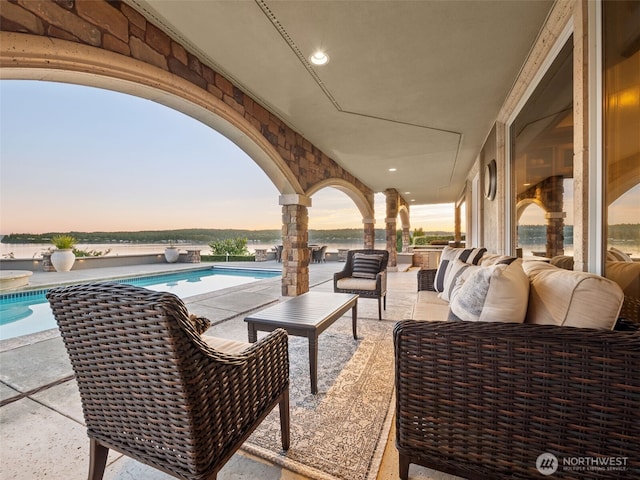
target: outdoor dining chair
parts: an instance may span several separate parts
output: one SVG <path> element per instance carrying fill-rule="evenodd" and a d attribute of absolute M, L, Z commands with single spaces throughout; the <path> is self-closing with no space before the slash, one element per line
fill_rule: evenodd
<path fill-rule="evenodd" d="M 67 349 L 79 388 L 90 446 L 89 480 L 102 480 L 109 448 L 178 478 L 192 480 L 214 480 L 222 467 L 275 406 L 279 404 L 282 447 L 285 451 L 289 445 L 289 369 L 287 336 L 285 330 L 276 330 L 252 344 L 237 342 L 217 342 L 231 345 L 227 351 L 213 348 L 198 333 L 183 302 L 175 295 L 117 283 L 96 283 L 54 288 L 48 291 L 47 296 Z"/>
<path fill-rule="evenodd" d="M 387 250 L 362 249 L 358 250 L 348 250 L 346 262 L 343 270 L 334 274 L 334 292 L 339 293 L 346 293 L 357 294 L 362 298 L 376 298 L 378 301 L 378 314 L 380 321 L 382 318 L 382 303 L 384 303 L 384 308 L 386 311 L 386 292 L 387 288 L 386 271 L 388 262 L 389 254 Z"/>

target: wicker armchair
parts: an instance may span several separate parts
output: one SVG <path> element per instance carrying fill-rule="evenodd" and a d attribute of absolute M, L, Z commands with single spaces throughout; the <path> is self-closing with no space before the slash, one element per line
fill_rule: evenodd
<path fill-rule="evenodd" d="M 279 404 L 283 450 L 289 446 L 289 371 L 287 334 L 279 329 L 237 354 L 223 353 L 208 346 L 197 333 L 181 300 L 173 294 L 155 292 L 139 287 L 113 283 L 92 284 L 53 288 L 47 294 L 71 361 L 80 392 L 90 445 L 89 480 L 102 480 L 109 448 L 117 451 L 178 478 L 192 480 L 215 479 L 219 470 L 274 407 Z"/>
<path fill-rule="evenodd" d="M 396 381 L 396 444 L 400 457 L 400 479 L 407 480 L 410 462 L 472 479 L 503 478 L 541 478 L 536 466 L 537 457 L 546 452 L 554 454 L 560 463 L 552 478 L 640 478 L 640 426 L 638 414 L 640 395 L 640 332 L 606 331 L 545 325 L 475 322 L 423 322 L 410 320 L 397 323 L 394 332 Z M 625 470 L 595 470 L 580 471 L 563 469 L 563 458 L 606 457 L 624 458 Z"/>
<path fill-rule="evenodd" d="M 387 250 L 362 249 L 348 251 L 345 265 L 342 271 L 334 274 L 334 292 L 357 294 L 362 298 L 377 298 L 379 319 L 382 320 L 382 303 L 384 303 L 384 308 L 386 311 L 386 292 L 387 288 L 386 271 L 388 262 L 389 254 Z M 358 253 L 383 255 L 379 270 L 375 279 L 370 281 L 352 278 L 354 261 L 354 255 Z M 340 280 L 347 280 L 346 282 Z"/>

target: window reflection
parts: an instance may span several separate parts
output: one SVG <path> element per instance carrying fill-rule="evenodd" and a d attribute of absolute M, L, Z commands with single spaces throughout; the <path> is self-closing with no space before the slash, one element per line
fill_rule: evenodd
<path fill-rule="evenodd" d="M 515 196 L 516 238 L 517 249 L 522 249 L 524 257 L 533 255 L 551 258 L 558 255 L 572 254 L 573 197 L 573 42 L 570 37 L 512 125 L 513 152 L 512 167 Z M 526 214 L 533 203 L 543 211 L 533 223 L 530 215 Z"/>
<path fill-rule="evenodd" d="M 604 158 L 605 164 L 606 232 L 607 249 L 615 248 L 632 257 L 640 258 L 640 49 L 640 27 L 632 20 L 640 15 L 640 2 L 603 2 L 604 34 L 604 60 L 603 64 L 604 102 Z"/>

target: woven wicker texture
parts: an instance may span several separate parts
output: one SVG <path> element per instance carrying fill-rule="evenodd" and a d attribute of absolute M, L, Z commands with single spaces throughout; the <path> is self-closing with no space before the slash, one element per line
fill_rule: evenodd
<path fill-rule="evenodd" d="M 281 330 L 272 333 L 238 355 L 227 355 L 209 348 L 199 337 L 181 300 L 173 294 L 155 292 L 135 286 L 111 283 L 98 283 L 50 289 L 47 295 L 67 349 L 79 387 L 88 434 L 92 442 L 92 466 L 94 449 L 98 446 L 106 460 L 106 446 L 179 478 L 192 479 L 215 478 L 216 473 L 270 410 L 280 402 L 288 408 L 288 354 L 286 333 Z M 283 443 L 288 442 L 288 434 L 283 436 Z"/>
<path fill-rule="evenodd" d="M 436 291 L 434 286 L 437 269 L 420 269 L 417 274 L 417 279 L 418 291 Z"/>
<path fill-rule="evenodd" d="M 386 271 L 388 263 L 389 254 L 388 250 L 362 249 L 348 251 L 345 265 L 342 271 L 334 273 L 334 292 L 339 293 L 345 293 L 358 294 L 360 298 L 374 298 L 378 299 L 378 309 L 379 319 L 382 319 L 382 301 L 384 301 L 384 308 L 386 311 Z M 338 280 L 352 276 L 354 259 L 355 253 L 382 255 L 382 260 L 380 266 L 380 272 L 376 277 L 376 286 L 375 290 L 346 289 L 337 287 Z"/>
<path fill-rule="evenodd" d="M 542 325 L 521 325 L 477 322 L 426 322 L 404 321 L 397 324 L 394 333 L 396 368 L 396 422 L 401 478 L 407 478 L 408 463 L 414 463 L 470 478 L 541 478 L 536 466 L 536 458 L 546 451 L 559 457 L 627 457 L 626 471 L 575 471 L 557 471 L 552 478 L 640 478 L 640 415 L 640 334 Z"/>

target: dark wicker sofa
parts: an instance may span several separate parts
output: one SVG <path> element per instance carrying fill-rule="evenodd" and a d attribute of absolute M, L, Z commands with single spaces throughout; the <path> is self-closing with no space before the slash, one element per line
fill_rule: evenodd
<path fill-rule="evenodd" d="M 634 318 L 625 315 L 624 319 L 619 318 L 615 331 L 552 325 L 508 323 L 408 320 L 397 324 L 394 333 L 396 369 L 396 443 L 400 456 L 400 477 L 407 480 L 410 462 L 472 479 L 543 478 L 544 466 L 558 469 L 548 478 L 640 478 L 640 332 Z M 625 463 L 618 469 L 580 469 L 581 465 L 567 465 L 563 462 L 591 462 L 597 457 Z M 418 272 L 418 291 L 434 291 L 436 269 L 423 269 Z M 538 457 L 544 453 L 554 454 L 555 466 L 548 461 L 537 465 Z"/>
<path fill-rule="evenodd" d="M 412 463 L 473 479 L 522 478 L 544 478 L 537 467 L 538 457 L 545 452 L 555 455 L 556 462 L 538 464 L 540 468 L 558 468 L 550 478 L 640 478 L 640 331 L 608 331 L 559 326 L 477 322 L 430 322 L 407 320 L 397 324 L 394 331 L 396 371 L 396 444 L 400 457 L 400 478 L 406 480 Z M 616 463 L 617 469 L 580 469 L 597 457 Z"/>

